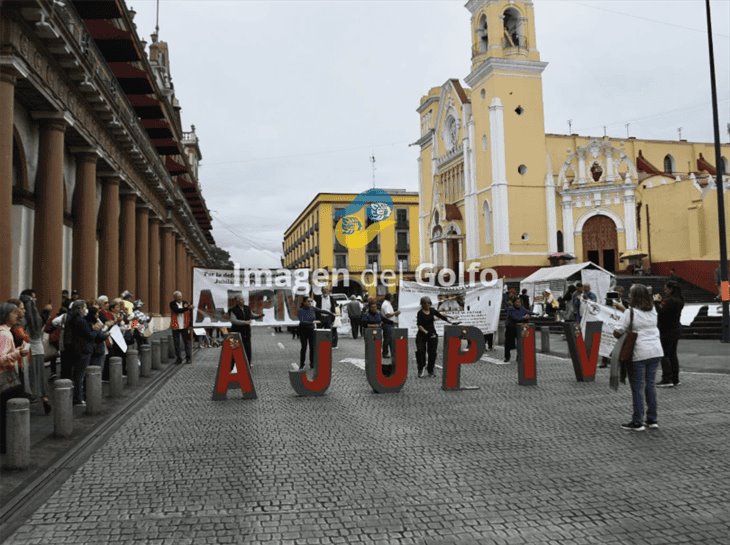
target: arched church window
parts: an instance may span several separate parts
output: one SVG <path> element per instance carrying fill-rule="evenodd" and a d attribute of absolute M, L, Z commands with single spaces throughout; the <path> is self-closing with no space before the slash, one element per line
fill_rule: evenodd
<path fill-rule="evenodd" d="M 603 169 L 602 168 L 598 162 L 594 162 L 591 167 L 590 170 L 592 177 L 595 182 L 599 181 L 603 173 Z"/>
<path fill-rule="evenodd" d="M 561 253 L 564 252 L 564 239 L 563 234 L 561 230 L 559 230 L 558 229 L 556 239 L 557 237 L 557 251 Z"/>
<path fill-rule="evenodd" d="M 483 14 L 479 20 L 479 24 L 477 29 L 478 43 L 478 50 L 481 54 L 488 50 L 488 31 L 487 20 L 486 15 Z"/>
<path fill-rule="evenodd" d="M 485 242 L 489 244 L 493 243 L 492 231 L 493 227 L 492 222 L 492 212 L 488 201 L 484 201 L 483 210 L 485 226 Z"/>
<path fill-rule="evenodd" d="M 456 120 L 453 116 L 449 116 L 446 122 L 445 130 L 445 134 L 444 134 L 446 142 L 445 143 L 449 151 L 456 147 L 457 143 L 458 128 Z"/>
<path fill-rule="evenodd" d="M 520 14 L 515 8 L 508 8 L 503 15 L 503 32 L 504 36 L 503 47 L 523 47 L 524 45 L 520 30 Z"/>
<path fill-rule="evenodd" d="M 667 154 L 664 159 L 664 172 L 670 174 L 674 172 L 676 170 L 674 158 L 669 154 Z"/>
<path fill-rule="evenodd" d="M 13 131 L 12 152 L 12 186 L 21 190 L 27 191 L 29 188 L 28 182 L 27 165 L 25 151 L 21 140 L 17 130 L 14 127 Z"/>

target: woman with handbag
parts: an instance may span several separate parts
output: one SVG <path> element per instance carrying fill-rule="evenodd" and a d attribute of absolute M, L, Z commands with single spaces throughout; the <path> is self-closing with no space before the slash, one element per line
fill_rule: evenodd
<path fill-rule="evenodd" d="M 23 398 L 30 399 L 31 395 L 26 392 L 20 380 L 19 366 L 22 366 L 22 361 L 29 353 L 26 347 L 16 348 L 11 329 L 18 322 L 18 310 L 16 305 L 9 303 L 1 303 L 0 308 L 0 453 L 6 453 L 6 409 L 7 401 L 13 398 Z"/>
<path fill-rule="evenodd" d="M 619 336 L 626 332 L 627 336 L 624 343 L 625 353 L 622 349 L 622 356 L 626 353 L 631 352 L 631 360 L 628 370 L 628 374 L 632 393 L 633 411 L 631 422 L 621 425 L 624 430 L 635 431 L 644 431 L 646 427 L 653 430 L 658 428 L 655 374 L 663 354 L 657 322 L 657 315 L 650 292 L 645 285 L 636 284 L 631 287 L 629 294 L 629 311 L 623 314 L 622 321 L 614 334 Z M 646 397 L 646 425 L 644 418 L 645 402 Z"/>

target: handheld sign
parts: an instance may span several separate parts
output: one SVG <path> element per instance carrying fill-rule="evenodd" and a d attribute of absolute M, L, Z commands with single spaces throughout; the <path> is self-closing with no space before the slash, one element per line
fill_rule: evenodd
<path fill-rule="evenodd" d="M 478 387 L 461 388 L 460 383 L 460 371 L 461 365 L 475 363 L 484 354 L 485 346 L 483 332 L 474 326 L 444 326 L 444 333 L 442 390 L 478 389 Z M 467 350 L 461 350 L 462 340 L 467 340 Z"/>
<path fill-rule="evenodd" d="M 407 379 L 408 357 L 408 330 L 404 328 L 393 329 L 394 347 L 392 354 L 392 364 L 390 368 L 390 374 L 386 375 L 383 370 L 382 359 L 382 329 L 365 329 L 365 368 L 367 380 L 375 393 L 399 393 Z"/>
<path fill-rule="evenodd" d="M 331 330 L 315 330 L 313 367 L 314 369 L 314 376 L 310 379 L 307 374 L 305 369 L 289 370 L 289 376 L 290 382 L 295 392 L 301 396 L 320 396 L 324 394 L 328 388 L 331 382 L 332 363 L 332 353 Z"/>
<path fill-rule="evenodd" d="M 250 372 L 250 368 L 244 351 L 239 333 L 230 333 L 225 338 L 221 351 L 212 398 L 214 401 L 227 399 L 227 390 L 240 386 L 243 399 L 256 399 L 257 397 L 254 384 Z M 235 367 L 236 373 L 232 372 Z"/>

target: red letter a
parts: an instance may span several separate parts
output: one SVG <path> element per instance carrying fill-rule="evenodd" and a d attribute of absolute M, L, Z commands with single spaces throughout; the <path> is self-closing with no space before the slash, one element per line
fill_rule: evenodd
<path fill-rule="evenodd" d="M 215 400 L 222 400 L 226 399 L 228 389 L 234 388 L 238 385 L 241 390 L 243 399 L 256 399 L 257 397 L 246 356 L 242 345 L 241 338 L 239 333 L 230 333 L 225 338 L 221 352 L 212 399 Z M 231 363 L 235 363 L 236 374 L 232 374 Z"/>

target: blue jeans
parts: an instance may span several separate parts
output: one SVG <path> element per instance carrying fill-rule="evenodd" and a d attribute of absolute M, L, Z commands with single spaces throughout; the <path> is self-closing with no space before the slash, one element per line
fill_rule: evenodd
<path fill-rule="evenodd" d="M 632 422 L 635 424 L 643 424 L 644 420 L 644 394 L 646 397 L 646 402 L 647 406 L 646 417 L 647 422 L 657 422 L 657 403 L 655 383 L 655 374 L 658 366 L 662 358 L 652 358 L 633 362 L 630 375 L 630 383 L 632 392 L 633 408 L 633 413 Z"/>

